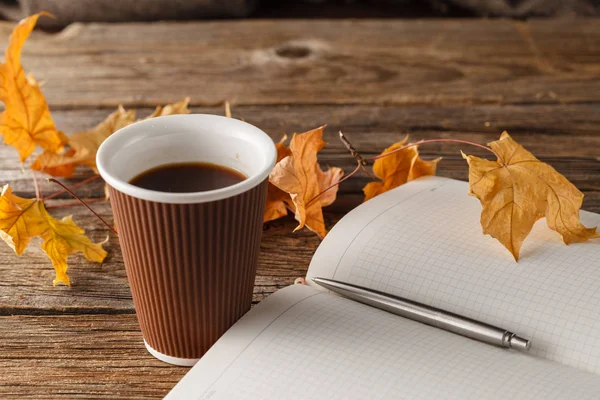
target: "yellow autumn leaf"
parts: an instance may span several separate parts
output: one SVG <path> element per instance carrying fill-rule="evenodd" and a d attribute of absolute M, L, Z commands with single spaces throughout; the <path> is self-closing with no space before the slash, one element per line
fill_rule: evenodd
<path fill-rule="evenodd" d="M 61 150 L 66 142 L 66 138 L 55 126 L 50 114 L 49 108 L 38 84 L 31 75 L 26 75 L 20 60 L 22 47 L 35 26 L 38 19 L 41 15 L 50 15 L 46 13 L 39 13 L 24 19 L 16 26 L 11 35 L 10 42 L 5 54 L 5 63 L 0 64 L 0 100 L 4 103 L 5 109 L 0 116 L 0 131 L 6 144 L 13 145 L 18 151 L 21 162 L 25 161 L 38 145 L 50 152 L 57 152 Z"/>
<path fill-rule="evenodd" d="M 46 151 L 39 156 L 31 166 L 32 169 L 42 171 L 53 176 L 66 177 L 71 177 L 78 165 L 86 165 L 92 168 L 96 173 L 96 154 L 103 141 L 113 133 L 122 128 L 135 122 L 135 110 L 126 110 L 120 105 L 117 110 L 111 114 L 103 121 L 91 130 L 74 134 L 68 138 L 69 149 L 62 154 L 55 153 Z M 186 98 L 179 102 L 162 107 L 158 106 L 154 112 L 145 119 L 168 115 L 189 113 L 188 104 L 190 98 Z"/>
<path fill-rule="evenodd" d="M 440 158 L 429 161 L 425 161 L 420 158 L 417 146 L 413 146 L 404 149 L 384 157 L 379 158 L 374 162 L 373 169 L 374 174 L 382 181 L 378 182 L 371 182 L 366 185 L 363 190 L 365 197 L 364 202 L 378 195 L 388 191 L 416 178 L 428 175 L 435 175 L 438 162 Z M 408 136 L 401 141 L 396 143 L 384 150 L 381 154 L 382 156 L 404 146 L 408 139 Z"/>
<path fill-rule="evenodd" d="M 514 256 L 518 260 L 522 244 L 538 219 L 545 217 L 548 227 L 561 235 L 565 244 L 584 241 L 599 236 L 595 228 L 588 228 L 581 224 L 579 214 L 584 195 L 562 175 L 549 165 L 540 161 L 504 132 L 498 140 L 488 144 L 500 157 L 496 162 L 469 155 L 462 154 L 469 164 L 469 195 L 477 197 L 482 205 L 481 223 L 484 234 L 488 234 L 500 241 Z"/>
<path fill-rule="evenodd" d="M 322 210 L 324 203 L 319 195 L 323 189 L 333 183 L 337 183 L 343 174 L 342 170 L 338 168 L 331 168 L 324 172 L 320 168 L 317 159 L 317 154 L 326 144 L 322 138 L 325 125 L 321 127 L 301 134 L 294 134 L 289 147 L 291 154 L 278 162 L 269 177 L 269 181 L 278 188 L 290 195 L 295 214 L 295 218 L 299 223 L 297 230 L 305 226 L 321 237 L 325 236 L 327 232 L 324 221 Z M 335 199 L 337 188 L 329 193 L 323 193 L 325 204 L 331 204 Z"/>
<path fill-rule="evenodd" d="M 79 227 L 72 221 L 71 216 L 58 220 L 49 215 L 42 201 L 34 199 L 24 199 L 13 194 L 9 186 L 5 185 L 0 196 L 0 236 L 18 255 L 22 254 L 32 238 L 39 237 L 43 240 L 42 248 L 50 259 L 55 270 L 55 276 L 54 285 L 61 283 L 71 285 L 67 272 L 68 267 L 67 260 L 68 255 L 80 250 L 89 261 L 102 262 L 107 254 L 102 247 L 102 243 L 92 243 L 90 239 L 84 235 L 85 231 Z"/>
<path fill-rule="evenodd" d="M 5 185 L 0 196 L 0 235 L 5 242 L 19 255 L 21 255 L 33 237 L 40 235 L 44 230 L 45 227 L 41 218 L 38 199 L 26 199 L 13 195 L 10 187 Z"/>

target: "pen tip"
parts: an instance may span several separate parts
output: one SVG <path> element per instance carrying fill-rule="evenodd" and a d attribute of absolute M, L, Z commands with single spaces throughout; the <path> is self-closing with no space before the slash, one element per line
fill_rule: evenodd
<path fill-rule="evenodd" d="M 520 337 L 515 335 L 511 338 L 510 343 L 510 347 L 516 349 L 524 351 L 528 351 L 530 349 L 531 345 L 531 341 Z"/>

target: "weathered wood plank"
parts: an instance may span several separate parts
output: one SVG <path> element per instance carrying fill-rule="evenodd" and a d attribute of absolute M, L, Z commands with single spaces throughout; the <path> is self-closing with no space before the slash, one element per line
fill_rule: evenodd
<path fill-rule="evenodd" d="M 135 315 L 118 315 L 37 316 L 10 316 L 0 317 L 0 334 L 2 338 L 2 351 L 0 355 L 0 369 L 2 373 L 0 380 L 0 399 L 19 398 L 44 399 L 65 398 L 73 399 L 162 398 L 189 369 L 172 366 L 155 359 L 145 349 Z"/>
<path fill-rule="evenodd" d="M 350 171 L 353 167 L 353 162 L 337 138 L 337 131 L 342 129 L 365 156 L 377 154 L 390 144 L 409 134 L 412 140 L 439 138 L 452 138 L 484 143 L 497 139 L 503 130 L 507 130 L 523 145 L 543 160 L 550 163 L 586 193 L 600 190 L 600 113 L 597 104 L 575 104 L 571 105 L 537 105 L 427 106 L 371 106 L 355 105 L 335 106 L 234 106 L 233 115 L 263 128 L 276 142 L 286 133 L 300 132 L 327 123 L 326 138 L 330 143 L 323 151 L 320 158 L 323 164 L 336 165 Z M 22 173 L 15 150 L 7 146 L 0 146 L 0 183 L 10 183 L 15 191 L 25 196 L 33 196 L 33 187 L 30 172 Z M 439 169 L 442 175 L 466 180 L 466 166 L 459 153 L 459 149 L 483 155 L 478 149 L 472 149 L 451 144 L 430 144 L 421 149 L 425 157 L 445 157 Z M 54 111 L 53 115 L 59 128 L 70 133 L 89 128 L 104 118 L 111 110 Z M 103 196 L 103 183 L 97 181 L 77 190 L 78 194 L 86 198 Z M 342 186 L 342 193 L 358 193 L 368 180 L 358 176 Z M 203 108 L 193 107 L 192 112 L 223 114 L 223 108 Z M 73 183 L 91 175 L 90 169 L 80 168 L 74 180 L 68 182 Z M 42 188 L 45 193 L 55 192 L 58 187 L 43 182 Z M 151 109 L 142 109 L 137 113 L 144 117 Z"/>
<path fill-rule="evenodd" d="M 541 160 L 550 164 L 569 179 L 586 195 L 600 190 L 600 161 L 595 157 L 572 157 L 538 156 Z M 456 145 L 439 145 L 431 144 L 420 153 L 426 159 L 442 156 L 443 160 L 438 167 L 438 175 L 463 180 L 467 180 L 467 167 L 459 152 L 461 148 L 471 155 L 486 156 L 480 151 L 469 151 L 464 147 Z M 29 171 L 24 174 L 18 170 L 6 170 L 0 177 L 0 184 L 10 184 L 18 195 L 30 198 L 35 196 L 31 175 Z M 325 149 L 319 159 L 323 166 L 337 166 L 343 168 L 347 174 L 356 167 L 354 161 L 339 149 Z M 341 185 L 340 192 L 344 194 L 358 194 L 370 179 L 361 173 Z M 76 189 L 76 193 L 84 198 L 98 198 L 104 196 L 104 187 L 102 181 L 98 180 Z M 91 171 L 86 171 L 82 169 L 81 173 L 76 174 L 77 179 L 65 180 L 66 185 L 74 184 L 91 175 Z M 42 182 L 43 194 L 55 193 L 60 188 L 50 183 Z M 586 210 L 600 212 L 600 204 L 586 204 Z M 461 138 L 474 136 L 455 133 L 443 137 Z M 410 136 L 415 140 L 433 137 L 430 135 L 415 135 Z M 325 136 L 333 144 L 336 139 L 332 133 Z M 390 135 L 389 145 L 398 139 L 398 135 Z M 569 146 L 573 143 L 586 145 L 586 141 L 569 141 Z M 375 152 L 364 151 L 364 156 L 373 156 Z M 528 146 L 536 155 L 541 154 L 535 152 L 537 146 Z M 63 199 L 69 199 L 69 194 L 59 196 Z M 539 140 L 553 140 L 541 136 Z M 589 140 L 590 146 L 595 146 L 594 142 Z M 386 145 L 380 145 L 382 151 Z M 358 135 L 349 135 L 353 138 Z M 517 135 L 517 140 L 522 139 Z M 441 134 L 434 137 L 442 137 Z"/>
<path fill-rule="evenodd" d="M 216 105 L 228 99 L 241 104 L 413 104 L 552 103 L 596 102 L 600 100 L 600 25 L 597 19 L 581 19 L 574 23 L 570 20 L 533 20 L 527 23 L 499 20 L 370 20 L 310 21 L 304 20 L 266 21 L 114 24 L 74 24 L 58 34 L 35 33 L 25 47 L 23 61 L 28 71 L 45 83 L 44 90 L 50 104 L 56 107 L 90 106 L 126 104 L 152 105 L 190 94 L 195 104 Z M 12 23 L 0 23 L 0 45 L 5 46 Z"/>

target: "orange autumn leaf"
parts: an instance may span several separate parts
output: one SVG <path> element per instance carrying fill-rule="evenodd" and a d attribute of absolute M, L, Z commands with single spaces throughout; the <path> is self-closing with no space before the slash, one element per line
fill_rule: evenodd
<path fill-rule="evenodd" d="M 267 196 L 263 222 L 267 222 L 273 220 L 286 216 L 288 212 L 285 203 L 292 204 L 290 195 L 269 182 L 268 185 Z M 284 158 L 291 155 L 291 150 L 284 144 L 287 139 L 287 135 L 286 135 L 276 144 L 277 154 L 277 164 Z"/>
<path fill-rule="evenodd" d="M 549 165 L 540 161 L 504 132 L 498 140 L 488 144 L 501 159 L 493 161 L 463 154 L 469 165 L 469 195 L 477 197 L 482 205 L 481 223 L 484 234 L 488 234 L 500 241 L 518 261 L 521 246 L 538 219 L 545 217 L 548 227 L 561 235 L 565 244 L 584 241 L 599 236 L 595 228 L 588 228 L 581 224 L 579 214 L 584 195 L 562 175 Z"/>
<path fill-rule="evenodd" d="M 269 177 L 269 181 L 278 188 L 289 194 L 295 214 L 295 218 L 299 223 L 297 230 L 305 226 L 323 238 L 327 233 L 322 212 L 322 207 L 331 204 L 335 199 L 337 187 L 322 194 L 323 198 L 319 196 L 323 190 L 332 184 L 337 183 L 343 174 L 341 168 L 330 168 L 325 172 L 321 170 L 317 160 L 317 154 L 326 144 L 322 138 L 324 126 L 301 134 L 294 134 L 289 147 L 291 154 L 278 162 Z"/>
<path fill-rule="evenodd" d="M 96 173 L 96 154 L 102 142 L 113 133 L 135 121 L 135 110 L 126 110 L 120 105 L 117 110 L 111 114 L 103 121 L 91 130 L 74 134 L 68 138 L 69 149 L 62 154 L 46 151 L 39 156 L 31 166 L 32 169 L 41 171 L 57 177 L 71 177 L 78 165 L 86 165 L 92 168 Z M 162 107 L 158 106 L 154 112 L 145 119 L 168 115 L 189 113 L 188 104 L 190 98 L 186 98 L 179 102 Z"/>
<path fill-rule="evenodd" d="M 343 169 L 336 167 L 329 167 L 325 172 L 317 165 L 316 167 L 317 181 L 319 185 L 319 191 L 321 194 L 319 198 L 322 208 L 331 205 L 336 199 L 339 186 L 337 186 L 343 175 Z"/>
<path fill-rule="evenodd" d="M 22 254 L 32 238 L 39 237 L 43 240 L 42 248 L 52 262 L 55 272 L 54 285 L 61 283 L 71 285 L 67 272 L 68 267 L 67 260 L 68 255 L 75 252 L 81 251 L 88 260 L 102 263 L 107 253 L 102 247 L 102 243 L 92 243 L 89 238 L 84 235 L 85 231 L 79 227 L 72 221 L 71 216 L 58 220 L 49 215 L 42 201 L 34 199 L 24 199 L 13 194 L 9 186 L 5 185 L 0 196 L 0 236 L 18 255 Z"/>
<path fill-rule="evenodd" d="M 18 151 L 21 162 L 25 161 L 38 145 L 50 152 L 57 152 L 62 149 L 66 141 L 64 134 L 57 130 L 51 117 L 49 108 L 38 84 L 31 75 L 27 76 L 20 62 L 22 47 L 35 26 L 38 19 L 41 15 L 50 15 L 45 13 L 39 13 L 22 20 L 13 30 L 5 56 L 5 63 L 0 64 L 0 100 L 4 103 L 5 109 L 0 116 L 0 131 L 5 143 L 14 146 Z"/>
<path fill-rule="evenodd" d="M 396 152 L 387 156 L 378 159 L 374 162 L 373 169 L 374 174 L 383 181 L 377 182 L 371 182 L 366 185 L 363 190 L 365 197 L 364 202 L 378 195 L 388 191 L 416 178 L 428 175 L 435 175 L 437 166 L 440 158 L 429 161 L 425 161 L 420 158 L 417 146 L 413 146 Z M 408 136 L 401 141 L 396 143 L 384 150 L 381 155 L 391 152 L 405 145 Z"/>

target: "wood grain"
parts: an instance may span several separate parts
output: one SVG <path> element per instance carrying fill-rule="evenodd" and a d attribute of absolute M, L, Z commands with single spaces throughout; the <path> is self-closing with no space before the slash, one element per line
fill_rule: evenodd
<path fill-rule="evenodd" d="M 21 398 L 40 399 L 66 398 L 71 399 L 162 398 L 189 369 L 172 366 L 153 358 L 145 349 L 135 315 L 124 315 L 30 316 L 10 316 L 0 317 L 2 340 L 2 351 L 0 355 L 0 369 L 2 373 L 0 380 L 0 398 L 5 399 Z"/>
<path fill-rule="evenodd" d="M 45 83 L 44 92 L 53 107 L 112 106 L 119 104 L 153 105 L 190 94 L 195 105 L 215 105 L 227 100 L 242 104 L 465 104 L 580 103 L 600 100 L 600 33 L 595 19 L 567 20 L 533 20 L 528 23 L 497 20 L 450 20 L 312 20 L 114 24 L 73 24 L 58 34 L 35 33 L 25 47 L 23 62 L 29 72 Z M 1 23 L 0 28 L 3 46 L 13 23 Z"/>
<path fill-rule="evenodd" d="M 309 20 L 118 24 L 74 24 L 57 34 L 34 32 L 24 49 L 23 63 L 42 82 L 58 128 L 70 134 L 90 128 L 108 115 L 118 104 L 140 107 L 139 116 L 148 115 L 154 106 L 191 96 L 194 112 L 223 114 L 222 101 L 232 101 L 234 115 L 264 129 L 273 139 L 328 123 L 326 138 L 330 143 L 320 154 L 320 163 L 352 170 L 353 162 L 335 135 L 342 129 L 364 156 L 373 156 L 408 133 L 412 139 L 452 138 L 488 143 L 505 130 L 534 154 L 555 167 L 585 193 L 584 209 L 600 212 L 600 25 L 597 19 L 574 20 L 533 20 L 528 23 L 498 20 L 363 20 L 313 21 Z M 145 351 L 139 332 L 117 239 L 82 206 L 51 209 L 53 216 L 72 215 L 96 242 L 109 237 L 106 247 L 109 254 L 103 265 L 93 264 L 74 254 L 69 259 L 72 287 L 51 287 L 54 271 L 35 240 L 20 258 L 0 242 L 0 370 L 0 398 L 158 398 L 164 396 L 187 370 L 160 363 Z M 255 303 L 304 274 L 320 239 L 308 231 L 292 232 L 296 224 L 291 216 L 265 224 L 254 296 Z M 438 174 L 464 180 L 468 170 L 458 150 L 486 157 L 483 151 L 450 144 L 432 144 L 421 148 L 424 158 L 443 157 Z M 34 197 L 30 171 L 19 166 L 15 149 L 0 145 L 0 184 L 9 183 L 18 195 Z M 337 202 L 324 212 L 329 227 L 362 201 L 361 188 L 370 180 L 361 174 L 342 184 Z M 76 190 L 84 199 L 97 200 L 104 196 L 103 183 L 99 180 Z M 100 200 L 91 206 L 112 223 L 110 206 Z M 5 47 L 12 23 L 0 22 L 0 45 Z M 69 185 L 91 176 L 90 169 L 80 168 Z M 66 194 L 48 202 L 50 207 L 73 203 Z M 58 189 L 49 184 L 42 183 L 45 195 Z"/>

